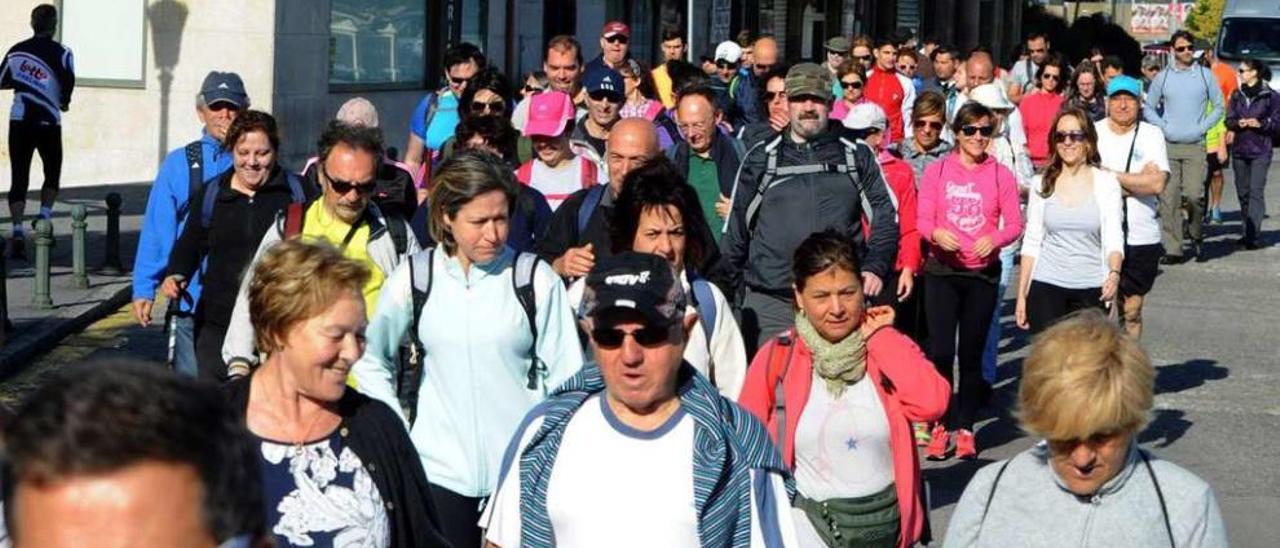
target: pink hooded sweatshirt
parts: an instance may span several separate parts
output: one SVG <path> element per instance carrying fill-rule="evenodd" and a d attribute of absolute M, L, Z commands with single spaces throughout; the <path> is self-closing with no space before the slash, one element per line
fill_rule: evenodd
<path fill-rule="evenodd" d="M 988 154 L 980 164 L 970 168 L 964 165 L 958 151 L 927 166 L 919 190 L 917 209 L 917 228 L 922 238 L 929 243 L 930 254 L 944 264 L 962 270 L 979 270 L 999 260 L 999 250 L 1017 240 L 1023 231 L 1024 221 L 1020 207 L 1017 177 Z M 939 228 L 946 229 L 957 236 L 960 249 L 954 252 L 946 251 L 933 242 L 933 232 Z M 986 236 L 991 237 L 995 249 L 985 257 L 979 257 L 974 251 L 974 243 Z"/>

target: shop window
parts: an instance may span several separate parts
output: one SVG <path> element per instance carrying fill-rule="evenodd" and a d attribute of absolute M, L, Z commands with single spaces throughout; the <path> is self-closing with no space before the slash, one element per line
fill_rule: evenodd
<path fill-rule="evenodd" d="M 422 0 L 332 0 L 330 16 L 329 56 L 330 84 L 343 87 L 416 88 L 424 85 L 426 26 L 426 3 Z"/>

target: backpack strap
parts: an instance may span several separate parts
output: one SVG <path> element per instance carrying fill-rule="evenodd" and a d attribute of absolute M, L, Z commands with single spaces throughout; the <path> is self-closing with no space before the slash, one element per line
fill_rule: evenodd
<path fill-rule="evenodd" d="M 516 257 L 513 271 L 512 280 L 514 293 L 524 312 L 532 338 L 532 342 L 530 350 L 531 361 L 528 373 L 528 382 L 526 388 L 531 390 L 537 388 L 537 381 L 540 376 L 545 378 L 546 368 L 537 354 L 538 332 L 537 328 L 536 299 L 534 288 L 534 277 L 539 257 L 533 253 L 521 252 Z"/>
<path fill-rule="evenodd" d="M 1169 514 L 1165 498 L 1159 482 L 1150 463 L 1149 456 L 1145 450 L 1138 449 L 1138 453 L 1142 460 L 1155 489 L 1158 499 L 1166 531 L 1170 542 L 1170 546 L 1176 547 L 1175 538 L 1171 526 Z"/>
<path fill-rule="evenodd" d="M 757 214 L 765 193 L 774 183 L 779 174 L 778 161 L 778 150 L 783 137 L 779 135 L 765 145 L 766 157 L 766 169 L 747 208 L 745 213 L 748 230 L 753 230 Z M 744 160 L 742 165 L 746 165 Z"/>
<path fill-rule="evenodd" d="M 290 203 L 286 209 L 283 237 L 287 240 L 299 236 L 302 232 L 304 222 L 305 214 L 303 205 L 299 203 Z"/>
<path fill-rule="evenodd" d="M 187 144 L 184 148 L 185 156 L 189 172 L 188 199 L 183 205 L 179 207 L 178 214 L 179 218 L 185 218 L 190 210 L 190 204 L 200 192 L 203 187 L 202 145 L 202 141 L 198 140 Z"/>
<path fill-rule="evenodd" d="M 979 523 L 979 532 L 981 528 L 990 509 L 992 501 L 996 492 L 999 481 L 1014 458 L 1010 458 L 1001 465 L 992 483 L 983 511 L 982 517 Z"/>
<path fill-rule="evenodd" d="M 412 427 L 416 417 L 417 395 L 423 373 L 423 360 L 425 349 L 419 335 L 420 318 L 431 291 L 433 281 L 435 248 L 433 247 L 413 255 L 410 259 L 409 269 L 411 282 L 412 310 L 410 333 L 408 337 L 410 349 L 409 368 L 402 367 L 399 376 L 400 386 L 398 390 L 402 405 L 408 409 L 408 421 Z"/>
<path fill-rule="evenodd" d="M 607 185 L 595 185 L 588 190 L 582 202 L 579 206 L 577 218 L 577 232 L 580 240 L 586 232 L 587 226 L 594 212 L 598 207 L 602 200 Z"/>
<path fill-rule="evenodd" d="M 292 172 L 286 171 L 286 180 L 290 193 L 292 203 L 299 204 L 305 203 L 307 199 L 305 191 L 303 187 L 303 182 L 300 176 Z"/>
<path fill-rule="evenodd" d="M 211 226 L 213 214 L 220 188 L 220 181 L 215 178 L 201 189 L 204 193 L 201 202 L 201 224 L 206 230 Z"/>
<path fill-rule="evenodd" d="M 1134 152 L 1139 131 L 1142 124 L 1140 120 L 1135 124 L 1133 136 L 1126 160 L 1126 164 L 1123 172 L 1128 173 L 1131 167 Z M 1125 236 L 1126 244 L 1129 233 L 1128 214 L 1127 198 L 1122 195 L 1121 204 L 1122 202 L 1122 234 Z"/>
<path fill-rule="evenodd" d="M 717 308 L 710 282 L 700 277 L 693 277 L 690 282 L 694 304 L 697 310 L 704 334 L 709 348 L 717 319 Z"/>
<path fill-rule="evenodd" d="M 515 172 L 516 178 L 519 182 L 525 185 L 531 184 L 533 165 L 533 161 L 531 160 L 521 164 Z"/>
<path fill-rule="evenodd" d="M 790 329 L 779 335 L 776 343 L 771 347 L 767 363 L 768 368 L 765 372 L 774 371 L 778 372 L 773 382 L 775 400 L 774 405 L 774 417 L 776 429 L 775 445 L 781 450 L 785 444 L 786 430 L 786 412 L 784 382 L 785 377 L 793 357 L 795 347 Z M 787 346 L 787 351 L 784 355 L 777 352 L 777 346 Z M 784 361 L 778 363 L 778 357 L 782 357 Z"/>
<path fill-rule="evenodd" d="M 598 185 L 598 168 L 595 163 L 586 158 L 579 158 L 579 162 L 581 167 L 581 182 L 582 188 L 589 188 L 594 185 Z"/>
<path fill-rule="evenodd" d="M 390 217 L 384 216 L 386 227 L 388 234 L 392 241 L 397 256 L 403 255 L 407 252 L 408 244 L 408 231 L 405 223 L 403 219 L 398 217 Z"/>

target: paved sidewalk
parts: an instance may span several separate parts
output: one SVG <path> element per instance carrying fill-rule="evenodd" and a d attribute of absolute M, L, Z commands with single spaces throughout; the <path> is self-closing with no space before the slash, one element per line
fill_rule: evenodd
<path fill-rule="evenodd" d="M 130 300 L 130 274 L 150 183 L 67 189 L 62 192 L 55 206 L 53 219 L 55 242 L 51 257 L 51 293 L 53 309 L 38 309 L 32 306 L 34 291 L 34 233 L 29 218 L 26 222 L 26 260 L 6 259 L 7 276 L 8 313 L 13 326 L 0 349 L 0 379 L 9 377 L 18 372 L 38 354 L 48 351 L 65 338 L 117 310 Z M 119 276 L 109 276 L 96 272 L 106 257 L 106 195 L 117 191 L 122 197 L 120 256 L 125 273 Z M 86 290 L 72 287 L 71 207 L 77 204 L 84 204 L 88 211 L 86 255 L 90 284 Z M 12 222 L 6 208 L 0 219 L 0 233 L 6 238 L 10 235 Z M 38 211 L 38 201 L 28 202 L 28 211 Z"/>

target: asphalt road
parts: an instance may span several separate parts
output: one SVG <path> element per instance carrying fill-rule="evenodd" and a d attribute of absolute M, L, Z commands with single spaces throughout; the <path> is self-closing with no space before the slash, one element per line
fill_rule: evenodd
<path fill-rule="evenodd" d="M 1235 250 L 1231 243 L 1240 230 L 1232 174 L 1228 172 L 1224 202 L 1225 224 L 1208 228 L 1207 261 L 1164 268 L 1147 303 L 1144 343 L 1158 366 L 1156 407 L 1151 425 L 1139 437 L 1145 448 L 1194 472 L 1212 485 L 1221 506 L 1233 547 L 1275 547 L 1280 536 L 1280 475 L 1275 460 L 1280 454 L 1280 291 L 1280 164 L 1272 163 L 1267 194 L 1271 221 L 1264 239 L 1273 246 L 1259 251 Z M 925 463 L 926 477 L 931 486 L 933 528 L 939 544 L 948 519 L 966 483 L 978 468 L 1026 449 L 1035 442 L 1019 430 L 1007 410 L 1016 395 L 1016 374 L 1026 350 L 1026 337 L 1012 326 L 1012 317 L 1006 317 L 1001 370 L 994 400 L 1005 410 L 988 414 L 978 428 L 979 460 L 971 462 Z M 26 371 L 0 385 L 0 405 L 12 408 L 49 372 L 69 363 L 108 359 L 131 359 L 163 363 L 167 345 L 159 326 L 144 330 L 132 322 L 126 308 L 65 341 L 59 348 L 34 362 Z M 1005 308 L 1011 315 L 1011 300 Z"/>

